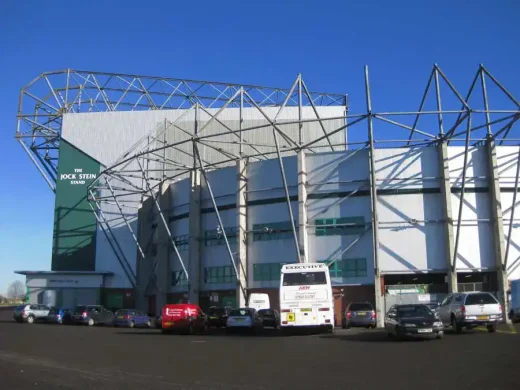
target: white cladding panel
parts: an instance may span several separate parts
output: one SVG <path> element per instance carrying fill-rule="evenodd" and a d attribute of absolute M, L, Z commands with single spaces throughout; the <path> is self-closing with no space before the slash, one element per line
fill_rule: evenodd
<path fill-rule="evenodd" d="M 306 158 L 307 180 L 308 184 L 307 189 L 308 193 L 314 193 L 340 191 L 351 191 L 361 187 L 368 188 L 369 173 L 368 152 L 365 148 L 353 151 L 348 151 L 341 153 L 334 153 L 306 154 Z"/>
<path fill-rule="evenodd" d="M 447 264 L 445 249 L 444 225 L 441 221 L 443 217 L 441 199 L 440 194 L 422 194 L 407 194 L 379 196 L 379 238 L 380 242 L 379 261 L 382 272 L 395 272 L 409 273 L 407 272 L 446 270 Z M 411 221 L 416 219 L 416 223 Z"/>
<path fill-rule="evenodd" d="M 265 199 L 281 198 L 286 196 L 283 184 L 282 176 L 278 159 L 273 159 L 262 161 L 249 163 L 247 167 L 247 180 L 248 202 Z M 295 155 L 283 158 L 282 161 L 290 195 L 297 195 L 298 191 L 297 163 L 297 159 Z"/>
<path fill-rule="evenodd" d="M 509 280 L 520 279 L 520 231 L 518 222 L 520 219 L 520 210 L 515 210 L 514 220 L 513 221 L 509 246 L 509 252 L 507 260 L 507 271 Z M 514 193 L 512 192 L 501 192 L 501 199 L 503 214 L 504 236 L 505 240 L 504 249 L 505 250 L 509 236 L 509 232 L 513 199 Z M 517 194 L 516 207 L 519 207 L 520 201 L 520 194 Z"/>
<path fill-rule="evenodd" d="M 488 185 L 487 180 L 489 168 L 485 147 L 471 147 L 469 150 L 467 163 L 466 178 L 466 188 L 481 187 L 485 187 Z M 461 146 L 448 146 L 449 166 L 451 185 L 460 187 L 462 183 L 463 170 L 464 164 L 464 152 L 465 148 Z"/>
<path fill-rule="evenodd" d="M 422 188 L 426 188 L 439 187 L 438 179 L 439 175 L 438 153 L 437 148 L 406 148 L 384 149 L 376 149 L 374 154 L 375 160 L 375 167 L 378 189 Z"/>
<path fill-rule="evenodd" d="M 457 262 L 457 269 L 461 271 L 467 270 L 490 269 L 494 269 L 496 264 L 493 243 L 492 223 L 488 220 L 491 219 L 489 193 L 476 193 L 468 192 L 464 194 L 464 202 L 463 202 Z M 454 224 L 454 237 L 456 236 L 458 228 L 456 225 L 457 221 L 461 195 L 460 193 L 452 193 L 451 196 Z"/>

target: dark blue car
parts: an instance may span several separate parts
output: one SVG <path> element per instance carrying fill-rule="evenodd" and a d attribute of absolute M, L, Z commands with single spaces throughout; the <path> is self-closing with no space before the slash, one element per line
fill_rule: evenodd
<path fill-rule="evenodd" d="M 152 322 L 149 316 L 140 311 L 132 309 L 120 309 L 115 313 L 114 320 L 114 326 L 119 327 L 131 327 L 129 328 L 138 327 L 146 327 L 150 328 L 152 326 Z"/>
<path fill-rule="evenodd" d="M 69 324 L 71 321 L 71 316 L 70 309 L 66 308 L 60 308 L 52 307 L 48 314 L 44 319 L 46 323 L 63 324 Z"/>

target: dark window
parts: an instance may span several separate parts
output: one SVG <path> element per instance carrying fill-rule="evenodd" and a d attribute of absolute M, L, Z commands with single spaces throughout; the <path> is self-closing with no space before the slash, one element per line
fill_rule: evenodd
<path fill-rule="evenodd" d="M 293 239 L 293 232 L 292 223 L 289 221 L 286 222 L 281 222 L 261 224 L 257 224 L 253 225 L 253 241 L 267 241 L 272 240 Z M 297 227 L 296 221 L 295 226 Z"/>
<path fill-rule="evenodd" d="M 211 308 L 208 310 L 208 314 L 211 315 L 217 315 L 215 316 L 221 315 L 225 315 L 227 314 L 225 308 Z"/>
<path fill-rule="evenodd" d="M 319 219 L 315 220 L 316 230 L 316 236 L 343 235 L 355 235 L 362 234 L 365 230 L 365 222 L 364 217 L 344 217 L 342 218 Z"/>
<path fill-rule="evenodd" d="M 287 273 L 283 275 L 283 286 L 288 286 L 311 285 L 320 285 L 327 284 L 326 277 L 326 272 L 308 272 L 306 273 Z"/>
<path fill-rule="evenodd" d="M 75 313 L 81 313 L 87 311 L 87 307 L 85 306 L 77 306 L 74 310 Z"/>
<path fill-rule="evenodd" d="M 282 266 L 287 263 L 259 263 L 253 265 L 253 281 L 279 281 L 280 279 Z"/>
<path fill-rule="evenodd" d="M 185 251 L 189 249 L 189 235 L 185 234 L 187 235 L 181 235 L 173 237 L 176 246 L 178 251 Z M 173 246 L 170 242 L 169 248 L 170 252 L 174 252 Z"/>
<path fill-rule="evenodd" d="M 210 230 L 205 232 L 205 246 L 212 246 L 225 245 L 224 233 L 215 230 Z M 236 227 L 230 227 L 224 229 L 226 236 L 228 240 L 229 244 L 236 244 L 237 240 L 237 236 L 238 236 Z"/>
<path fill-rule="evenodd" d="M 184 286 L 188 285 L 188 281 L 186 277 L 186 275 L 184 271 L 180 270 L 181 271 L 173 271 L 172 274 L 172 286 Z"/>
<path fill-rule="evenodd" d="M 398 307 L 397 309 L 397 313 L 398 317 L 403 318 L 422 317 L 432 315 L 432 313 L 430 309 L 424 305 L 414 305 L 410 306 L 406 306 Z"/>
<path fill-rule="evenodd" d="M 372 305 L 368 303 L 352 303 L 349 307 L 350 310 L 353 311 L 372 311 L 373 309 Z"/>
<path fill-rule="evenodd" d="M 471 294 L 467 295 L 465 304 L 468 305 L 491 304 L 497 304 L 498 302 L 491 294 L 481 293 L 479 294 Z"/>
<path fill-rule="evenodd" d="M 219 267 L 209 267 L 205 269 L 205 282 L 208 284 L 214 284 L 233 283 L 236 279 L 236 274 L 233 266 L 223 266 Z"/>

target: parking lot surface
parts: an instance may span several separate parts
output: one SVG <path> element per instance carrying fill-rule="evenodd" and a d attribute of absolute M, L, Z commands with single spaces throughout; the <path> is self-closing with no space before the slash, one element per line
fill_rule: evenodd
<path fill-rule="evenodd" d="M 307 335 L 283 337 L 267 332 L 262 335 L 226 335 L 221 332 L 196 336 L 162 335 L 159 330 L 34 324 L 18 324 L 11 320 L 11 311 L 0 311 L 0 387 L 6 389 L 200 389 L 227 389 L 231 390 L 268 389 L 372 389 L 385 387 L 400 389 L 519 389 L 518 370 L 520 343 L 520 328 L 514 334 L 507 326 L 493 334 L 477 330 L 460 335 L 448 334 L 441 340 L 412 341 L 398 342 L 389 340 L 384 332 L 377 330 L 340 330 L 334 335 Z"/>

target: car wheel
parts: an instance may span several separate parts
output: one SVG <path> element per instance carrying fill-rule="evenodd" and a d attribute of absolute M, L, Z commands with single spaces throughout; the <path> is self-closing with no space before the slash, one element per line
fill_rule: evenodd
<path fill-rule="evenodd" d="M 58 324 L 61 324 L 59 325 L 63 324 L 63 320 L 61 317 L 58 321 Z"/>
<path fill-rule="evenodd" d="M 150 320 L 148 320 L 146 324 L 147 327 L 150 328 L 152 327 L 152 324 Z"/>
<path fill-rule="evenodd" d="M 402 338 L 401 331 L 399 327 L 396 327 L 395 330 L 395 338 L 399 340 L 403 339 Z"/>
<path fill-rule="evenodd" d="M 35 320 L 34 316 L 30 315 L 27 319 L 27 323 L 29 324 L 33 324 L 35 321 Z"/>
<path fill-rule="evenodd" d="M 456 333 L 460 334 L 462 331 L 462 326 L 458 323 L 457 322 L 455 316 L 452 316 L 451 320 L 451 324 L 452 328 Z"/>
<path fill-rule="evenodd" d="M 93 318 L 90 318 L 88 321 L 88 326 L 94 326 L 95 324 L 95 322 Z"/>
<path fill-rule="evenodd" d="M 436 337 L 438 339 L 442 339 L 444 337 L 444 333 L 443 331 L 439 331 Z"/>
<path fill-rule="evenodd" d="M 195 334 L 194 333 L 194 328 L 192 323 L 190 323 L 188 330 L 188 334 L 191 335 Z"/>
<path fill-rule="evenodd" d="M 129 323 L 129 327 L 132 328 L 136 327 L 135 326 L 135 325 L 134 321 L 130 321 Z"/>
<path fill-rule="evenodd" d="M 491 325 L 487 325 L 487 328 L 488 332 L 492 333 L 496 332 L 496 324 L 489 324 Z"/>

